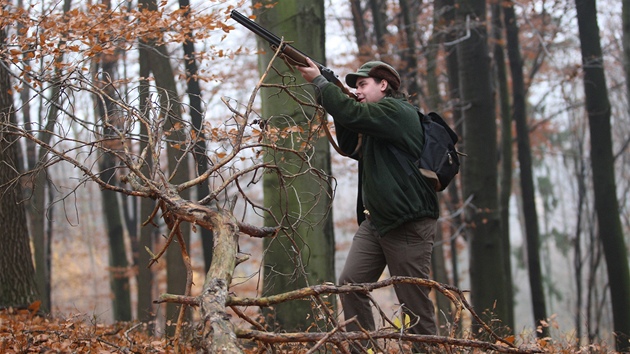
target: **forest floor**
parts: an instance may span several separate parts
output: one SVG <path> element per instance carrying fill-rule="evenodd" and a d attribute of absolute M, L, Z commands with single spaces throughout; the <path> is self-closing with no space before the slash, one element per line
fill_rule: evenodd
<path fill-rule="evenodd" d="M 131 322 L 107 324 L 98 323 L 94 317 L 76 315 L 65 318 L 54 318 L 38 314 L 37 304 L 27 309 L 0 309 L 0 353 L 175 353 L 175 344 L 170 337 L 156 337 L 151 335 L 144 324 Z M 616 353 L 605 346 L 594 345 L 578 348 L 565 344 L 548 342 L 543 345 L 538 341 L 538 349 L 545 353 Z M 179 344 L 179 353 L 201 352 L 197 334 L 184 332 L 183 338 Z M 290 349 L 277 347 L 276 353 L 307 353 L 308 347 L 299 345 L 291 345 Z M 261 348 L 244 344 L 244 353 L 259 353 Z M 456 353 L 482 353 L 484 352 L 470 348 L 460 348 Z M 401 351 L 392 348 L 387 353 L 401 353 Z M 340 353 L 334 347 L 326 353 Z"/>
<path fill-rule="evenodd" d="M 7 309 L 0 311 L 0 353 L 144 353 L 162 353 L 174 351 L 173 344 L 170 340 L 151 336 L 141 325 L 132 323 L 116 323 L 108 325 L 94 322 L 82 316 L 75 316 L 67 318 L 53 318 L 38 315 L 36 309 Z M 195 352 L 194 348 L 185 345 L 182 352 Z"/>

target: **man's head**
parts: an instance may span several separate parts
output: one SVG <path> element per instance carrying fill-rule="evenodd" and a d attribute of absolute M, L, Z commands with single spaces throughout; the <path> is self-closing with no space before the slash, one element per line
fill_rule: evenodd
<path fill-rule="evenodd" d="M 348 86 L 353 88 L 357 88 L 357 80 L 362 77 L 364 78 L 369 77 L 381 80 L 386 80 L 392 90 L 397 91 L 399 90 L 401 82 L 400 76 L 396 70 L 391 66 L 381 61 L 371 61 L 362 65 L 357 72 L 348 74 L 345 79 Z"/>

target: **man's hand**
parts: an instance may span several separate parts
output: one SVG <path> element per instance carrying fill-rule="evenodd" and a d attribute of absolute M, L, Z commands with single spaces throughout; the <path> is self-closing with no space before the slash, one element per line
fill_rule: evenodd
<path fill-rule="evenodd" d="M 308 65 L 308 67 L 300 66 L 296 66 L 296 67 L 300 72 L 303 77 L 306 81 L 311 82 L 318 76 L 322 73 L 320 71 L 316 64 L 314 64 L 307 56 L 306 60 Z"/>

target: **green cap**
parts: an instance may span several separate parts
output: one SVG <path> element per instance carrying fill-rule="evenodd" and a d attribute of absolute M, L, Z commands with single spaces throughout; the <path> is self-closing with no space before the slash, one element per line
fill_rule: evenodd
<path fill-rule="evenodd" d="M 399 89 L 401 82 L 400 76 L 396 70 L 392 66 L 381 61 L 371 61 L 362 65 L 357 72 L 348 74 L 345 79 L 347 85 L 353 88 L 356 88 L 356 82 L 359 77 L 370 77 L 387 80 L 391 87 L 396 91 Z"/>

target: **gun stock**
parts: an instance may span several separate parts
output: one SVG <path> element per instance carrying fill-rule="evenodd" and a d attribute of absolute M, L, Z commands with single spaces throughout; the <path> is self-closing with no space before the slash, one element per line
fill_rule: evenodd
<path fill-rule="evenodd" d="M 280 47 L 280 51 L 287 63 L 291 65 L 308 66 L 306 59 L 307 57 L 316 64 L 320 70 L 321 74 L 330 82 L 339 87 L 345 94 L 354 99 L 357 99 L 356 95 L 349 90 L 338 78 L 331 69 L 321 64 L 294 47 L 286 43 L 279 37 L 250 19 L 246 16 L 235 10 L 231 10 L 231 17 L 236 21 L 269 43 L 269 44 L 274 51 Z"/>

